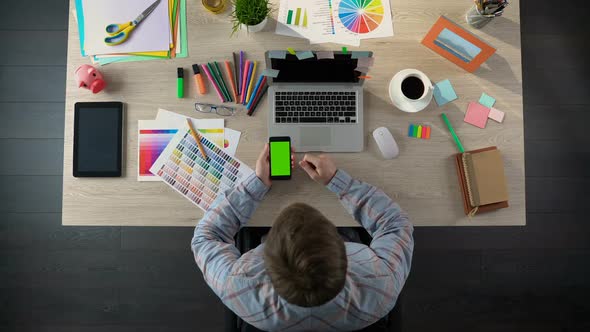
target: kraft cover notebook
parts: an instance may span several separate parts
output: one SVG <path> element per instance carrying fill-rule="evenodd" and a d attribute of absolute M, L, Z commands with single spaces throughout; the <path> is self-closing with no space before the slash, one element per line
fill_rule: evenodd
<path fill-rule="evenodd" d="M 465 214 L 471 216 L 480 213 L 508 207 L 508 195 L 503 160 L 500 152 L 496 146 L 482 149 L 471 151 L 456 155 L 456 162 L 458 175 L 463 198 L 464 208 Z"/>

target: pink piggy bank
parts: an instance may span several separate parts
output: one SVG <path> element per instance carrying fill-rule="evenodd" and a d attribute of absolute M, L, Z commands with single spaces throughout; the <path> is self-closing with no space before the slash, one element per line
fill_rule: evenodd
<path fill-rule="evenodd" d="M 75 73 L 77 82 L 79 87 L 91 90 L 95 94 L 101 91 L 106 87 L 106 83 L 103 78 L 102 74 L 95 68 L 89 65 L 82 65 L 76 69 Z"/>

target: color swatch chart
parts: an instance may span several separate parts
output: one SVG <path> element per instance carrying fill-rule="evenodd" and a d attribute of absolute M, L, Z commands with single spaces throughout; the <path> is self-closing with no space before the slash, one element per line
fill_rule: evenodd
<path fill-rule="evenodd" d="M 201 136 L 201 142 L 208 156 L 205 160 L 189 130 L 185 125 L 174 137 L 156 161 L 150 170 L 175 190 L 203 210 L 207 211 L 219 193 L 232 188 L 241 182 L 254 171 L 245 164 L 229 155 L 205 137 Z"/>
<path fill-rule="evenodd" d="M 289 9 L 288 11 L 287 18 L 285 23 L 288 25 L 293 25 L 297 26 L 306 27 L 308 26 L 308 18 L 307 9 L 297 8 L 295 9 Z"/>
<path fill-rule="evenodd" d="M 150 172 L 150 168 L 167 146 L 171 140 L 178 131 L 178 129 L 142 129 L 143 123 L 151 121 L 141 121 L 140 119 L 138 138 L 138 181 L 161 181 L 158 177 L 154 175 Z"/>
<path fill-rule="evenodd" d="M 384 13 L 384 8 L 381 0 L 341 0 L 338 10 L 338 16 L 345 27 L 349 30 L 355 33 L 362 34 L 368 33 L 378 28 L 383 21 Z"/>

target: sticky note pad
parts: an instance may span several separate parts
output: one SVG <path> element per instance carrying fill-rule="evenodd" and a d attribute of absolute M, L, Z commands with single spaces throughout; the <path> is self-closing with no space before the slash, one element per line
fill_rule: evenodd
<path fill-rule="evenodd" d="M 366 51 L 352 51 L 351 54 L 351 59 L 353 59 L 366 58 L 370 56 L 370 52 Z"/>
<path fill-rule="evenodd" d="M 492 107 L 488 116 L 491 119 L 499 123 L 502 123 L 504 118 L 505 114 L 504 112 L 496 109 Z"/>
<path fill-rule="evenodd" d="M 330 51 L 318 51 L 314 53 L 318 57 L 318 61 L 320 59 L 334 59 L 334 52 Z"/>
<path fill-rule="evenodd" d="M 296 55 L 299 60 L 305 60 L 303 59 L 313 58 L 314 56 L 313 52 L 309 51 L 299 51 L 301 52 L 297 52 Z"/>
<path fill-rule="evenodd" d="M 269 58 L 280 59 L 286 59 L 287 51 L 269 51 Z"/>
<path fill-rule="evenodd" d="M 296 53 L 294 49 L 292 48 L 287 48 L 287 50 L 290 54 L 295 55 Z"/>
<path fill-rule="evenodd" d="M 483 129 L 486 126 L 489 113 L 490 113 L 490 109 L 478 103 L 474 102 L 470 102 L 468 106 L 467 111 L 464 118 L 464 122 L 468 123 L 475 126 Z"/>
<path fill-rule="evenodd" d="M 430 138 L 431 128 L 430 126 L 425 126 L 423 132 L 422 138 L 424 139 L 428 139 Z"/>
<path fill-rule="evenodd" d="M 262 71 L 262 76 L 265 76 L 275 78 L 279 75 L 279 70 L 273 69 L 266 69 Z"/>
<path fill-rule="evenodd" d="M 496 101 L 494 98 L 486 94 L 487 93 L 482 93 L 481 98 L 480 96 L 479 102 L 480 104 L 486 107 L 491 108 L 493 107 Z"/>
<path fill-rule="evenodd" d="M 434 89 L 434 97 L 438 106 L 442 106 L 448 103 L 457 99 L 458 98 L 454 89 L 449 79 L 447 79 L 442 81 L 435 84 Z"/>

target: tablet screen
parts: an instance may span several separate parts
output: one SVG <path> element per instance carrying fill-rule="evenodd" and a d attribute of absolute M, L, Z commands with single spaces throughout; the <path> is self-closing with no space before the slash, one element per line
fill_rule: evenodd
<path fill-rule="evenodd" d="M 74 176 L 121 176 L 122 127 L 122 103 L 77 103 L 75 109 L 74 148 Z"/>

